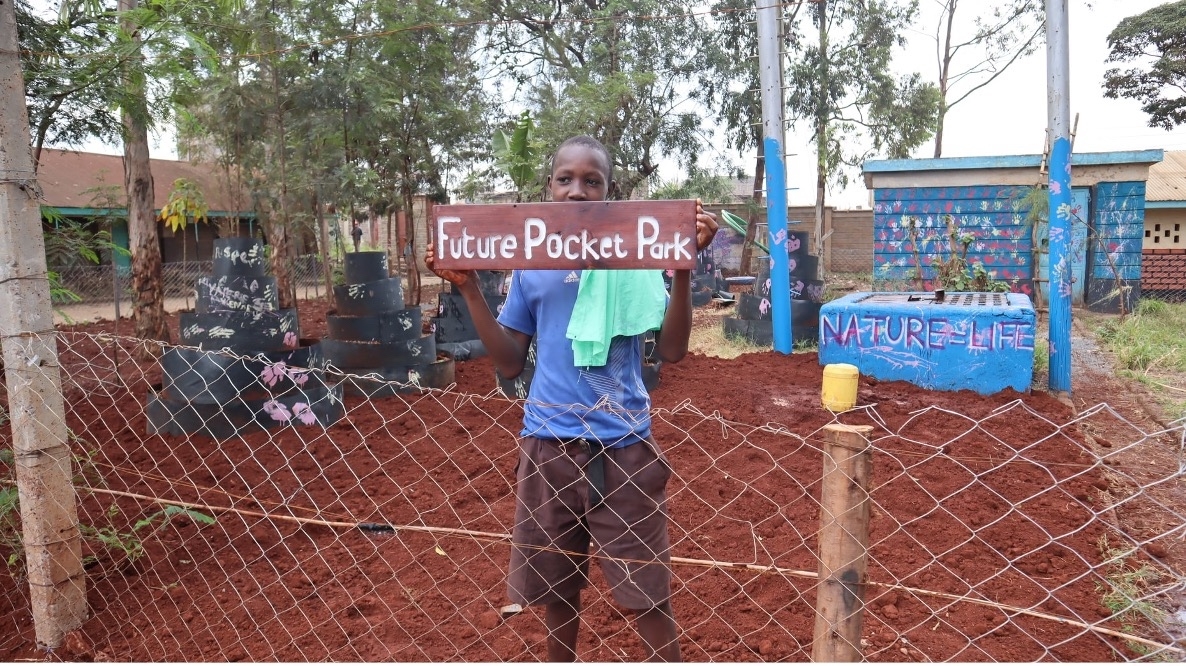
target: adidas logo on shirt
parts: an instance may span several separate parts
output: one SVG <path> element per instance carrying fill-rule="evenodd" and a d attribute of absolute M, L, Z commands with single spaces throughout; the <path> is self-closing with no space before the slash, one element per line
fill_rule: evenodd
<path fill-rule="evenodd" d="M 570 283 L 579 282 L 579 274 L 575 271 L 571 271 L 564 280 L 565 283 Z"/>

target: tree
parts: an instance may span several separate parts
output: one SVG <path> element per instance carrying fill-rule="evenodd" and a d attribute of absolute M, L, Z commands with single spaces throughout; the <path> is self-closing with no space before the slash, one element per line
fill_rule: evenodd
<path fill-rule="evenodd" d="M 901 5 L 894 0 L 820 0 L 812 5 L 805 17 L 814 27 L 817 41 L 793 40 L 792 45 L 793 62 L 787 73 L 788 114 L 792 123 L 808 120 L 812 123 L 817 159 L 815 253 L 822 252 L 822 223 L 828 182 L 845 186 L 849 180 L 844 166 L 856 166 L 875 154 L 901 159 L 932 136 L 939 102 L 937 86 L 922 82 L 918 73 L 895 78 L 890 70 L 894 49 L 906 43 L 901 36 L 917 14 L 917 0 Z"/>
<path fill-rule="evenodd" d="M 956 16 L 961 0 L 942 0 L 940 4 L 941 14 L 935 33 L 937 53 L 939 104 L 934 146 L 934 158 L 941 158 L 946 115 L 951 109 L 977 91 L 991 83 L 1020 58 L 1031 55 L 1043 42 L 1045 32 L 1044 11 L 1041 0 L 1005 0 L 999 5 L 976 0 L 970 8 L 975 12 L 971 31 L 958 30 Z"/>
<path fill-rule="evenodd" d="M 135 335 L 140 339 L 168 342 L 169 336 L 163 304 L 162 261 L 157 222 L 153 209 L 154 192 L 147 135 L 149 120 L 146 75 L 141 58 L 131 58 L 123 62 L 121 111 L 124 134 L 124 181 L 127 200 L 129 239 L 132 268 L 133 316 Z M 137 0 L 119 0 L 119 10 L 124 13 L 120 28 L 120 39 L 135 52 L 141 48 L 139 28 L 130 13 L 137 8 Z M 156 349 L 144 346 L 141 350 L 143 356 L 155 355 Z"/>
<path fill-rule="evenodd" d="M 125 60 L 114 50 L 116 27 L 110 11 L 115 6 L 101 0 L 63 0 L 56 19 L 45 19 L 34 13 L 25 1 L 19 0 L 14 5 L 19 37 L 21 61 L 25 76 L 25 93 L 30 122 L 33 159 L 37 167 L 44 144 L 77 145 L 92 138 L 115 144 L 123 136 L 119 116 L 112 112 L 112 101 L 119 97 L 119 74 Z"/>
<path fill-rule="evenodd" d="M 1108 36 L 1109 54 L 1107 62 L 1132 64 L 1128 69 L 1113 68 L 1104 73 L 1105 96 L 1114 99 L 1124 97 L 1139 100 L 1142 104 L 1142 109 L 1149 117 L 1149 126 L 1170 130 L 1186 121 L 1186 0 L 1178 0 L 1122 20 Z"/>
<path fill-rule="evenodd" d="M 696 165 L 703 145 L 701 117 L 686 90 L 695 90 L 708 76 L 702 45 L 711 35 L 692 0 L 590 0 L 575 3 L 543 2 L 536 0 L 483 0 L 487 11 L 496 19 L 486 38 L 494 61 L 524 95 L 537 120 L 537 133 L 545 145 L 554 147 L 573 134 L 590 134 L 603 142 L 610 151 L 622 196 L 629 197 L 637 185 L 657 172 L 660 156 L 673 155 L 685 166 Z"/>

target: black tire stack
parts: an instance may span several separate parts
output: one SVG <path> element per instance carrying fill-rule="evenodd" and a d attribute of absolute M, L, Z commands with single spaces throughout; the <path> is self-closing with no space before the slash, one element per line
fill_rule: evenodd
<path fill-rule="evenodd" d="M 439 355 L 433 335 L 423 333 L 420 307 L 405 308 L 400 277 L 390 277 L 387 253 L 382 251 L 346 253 L 344 262 L 345 284 L 334 287 L 336 309 L 327 313 L 327 336 L 322 345 L 327 363 L 334 368 L 333 376 L 340 381 L 346 394 L 369 397 L 415 392 L 425 388 L 442 388 L 455 382 L 454 359 Z"/>
<path fill-rule="evenodd" d="M 146 408 L 148 433 L 199 434 L 223 440 L 244 433 L 283 425 L 328 426 L 344 415 L 341 390 L 326 383 L 321 345 L 315 340 L 300 340 L 296 310 L 279 308 L 276 280 L 266 274 L 267 261 L 262 242 L 240 237 L 214 240 L 213 276 L 198 278 L 195 311 L 180 313 L 181 342 L 188 347 L 169 348 L 161 357 L 162 383 L 150 392 Z"/>
<path fill-rule="evenodd" d="M 819 315 L 823 302 L 824 282 L 818 279 L 818 257 L 809 253 L 807 248 L 808 234 L 804 232 L 789 232 L 788 264 L 791 294 L 792 344 L 813 343 L 818 344 Z M 724 318 L 723 325 L 726 336 L 742 338 L 759 345 L 773 345 L 773 335 L 770 270 L 772 265 L 768 256 L 759 259 L 760 267 L 750 293 L 740 294 L 735 316 Z"/>
<path fill-rule="evenodd" d="M 458 360 L 465 360 L 486 355 L 486 350 L 480 340 L 467 304 L 455 285 L 450 284 L 450 292 L 439 294 L 436 315 L 431 320 L 437 348 Z M 492 312 L 496 317 L 505 301 L 504 284 L 507 273 L 503 271 L 477 271 L 480 290 Z"/>

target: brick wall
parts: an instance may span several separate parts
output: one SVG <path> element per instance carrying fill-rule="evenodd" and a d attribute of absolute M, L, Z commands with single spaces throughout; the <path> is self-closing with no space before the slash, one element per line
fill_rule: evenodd
<path fill-rule="evenodd" d="M 1179 291 L 1186 290 L 1186 249 L 1158 249 L 1144 251 L 1141 280 L 1141 290 L 1149 296 L 1157 296 L 1152 292 L 1163 291 Z"/>

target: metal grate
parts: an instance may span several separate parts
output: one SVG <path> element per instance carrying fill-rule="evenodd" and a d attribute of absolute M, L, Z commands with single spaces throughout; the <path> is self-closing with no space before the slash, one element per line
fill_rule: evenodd
<path fill-rule="evenodd" d="M 947 294 L 942 301 L 938 301 L 935 294 L 930 292 L 893 292 L 871 294 L 859 300 L 860 303 L 873 303 L 896 304 L 912 303 L 977 307 L 1003 307 L 1008 306 L 1007 294 L 998 293 L 965 293 Z"/>

